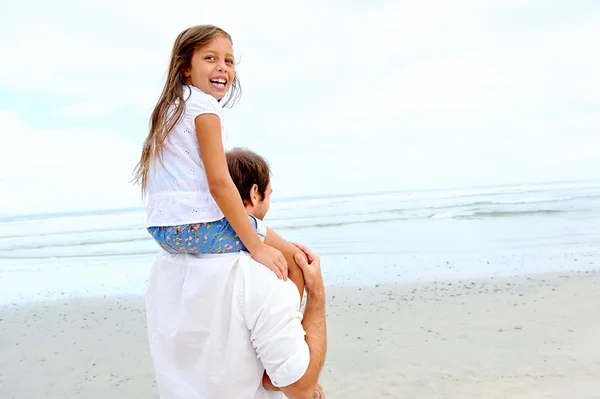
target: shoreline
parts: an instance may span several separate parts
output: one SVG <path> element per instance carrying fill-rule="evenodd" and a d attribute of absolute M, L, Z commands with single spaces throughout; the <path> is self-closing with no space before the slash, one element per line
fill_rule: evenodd
<path fill-rule="evenodd" d="M 329 398 L 356 397 L 364 398 L 435 397 L 454 398 L 592 398 L 592 393 L 600 391 L 600 348 L 597 344 L 600 326 L 596 303 L 600 296 L 600 269 L 478 279 L 443 280 L 413 284 L 401 283 L 327 287 L 328 356 L 321 379 Z M 145 327 L 144 298 L 138 295 L 105 296 L 96 297 L 70 297 L 34 303 L 0 306 L 0 354 L 0 397 L 8 399 L 81 397 L 86 398 L 157 398 L 151 361 L 148 351 Z"/>
<path fill-rule="evenodd" d="M 589 271 L 599 268 L 600 253 L 596 247 L 585 244 L 569 252 L 562 246 L 542 251 L 512 252 L 506 250 L 491 254 L 470 253 L 466 254 L 439 253 L 421 254 L 332 254 L 320 256 L 324 265 L 323 274 L 326 287 L 356 287 L 364 285 L 391 283 L 405 285 L 477 279 L 502 278 L 552 273 L 568 273 Z M 6 305 L 35 303 L 79 297 L 93 298 L 100 297 L 143 296 L 155 256 L 131 258 L 127 257 L 109 261 L 98 259 L 82 263 L 78 260 L 65 261 L 61 259 L 45 260 L 42 265 L 39 261 L 17 262 L 0 267 L 0 307 Z M 323 252 L 317 245 L 315 251 Z"/>

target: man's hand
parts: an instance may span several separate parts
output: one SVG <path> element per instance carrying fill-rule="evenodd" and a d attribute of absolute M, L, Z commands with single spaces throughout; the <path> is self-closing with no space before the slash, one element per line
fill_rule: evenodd
<path fill-rule="evenodd" d="M 265 371 L 263 375 L 263 388 L 268 391 L 280 391 L 280 389 L 272 384 L 272 382 L 270 378 Z"/>
<path fill-rule="evenodd" d="M 325 393 L 324 392 L 323 387 L 321 384 L 317 384 L 317 386 L 313 395 L 313 399 L 326 399 Z"/>
<path fill-rule="evenodd" d="M 270 391 L 281 391 L 279 388 L 274 386 L 266 372 L 263 375 L 263 386 L 265 390 Z M 317 384 L 316 388 L 313 394 L 312 399 L 326 399 L 325 393 L 324 392 L 323 387 L 321 384 Z"/>
<path fill-rule="evenodd" d="M 298 254 L 294 257 L 295 261 L 302 270 L 304 275 L 305 285 L 308 294 L 324 294 L 324 288 L 320 264 L 320 258 L 307 247 L 297 243 L 291 243 L 304 252 L 308 260 L 308 264 L 303 257 Z"/>

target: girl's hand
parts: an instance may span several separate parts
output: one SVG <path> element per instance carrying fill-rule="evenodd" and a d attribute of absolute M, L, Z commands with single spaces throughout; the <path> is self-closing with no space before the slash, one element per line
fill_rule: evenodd
<path fill-rule="evenodd" d="M 268 245 L 261 242 L 251 253 L 252 257 L 258 262 L 263 264 L 276 273 L 279 278 L 287 281 L 288 275 L 288 268 L 286 260 L 282 252 Z"/>

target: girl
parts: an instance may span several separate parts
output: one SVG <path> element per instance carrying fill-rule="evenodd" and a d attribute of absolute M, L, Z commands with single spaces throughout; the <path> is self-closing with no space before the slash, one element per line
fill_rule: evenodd
<path fill-rule="evenodd" d="M 264 222 L 246 214 L 240 195 L 229 174 L 224 148 L 227 139 L 224 127 L 222 106 L 238 99 L 240 87 L 235 68 L 231 37 L 223 29 L 210 25 L 201 25 L 185 29 L 177 38 L 173 47 L 166 83 L 151 116 L 150 131 L 144 143 L 142 154 L 135 172 L 135 181 L 141 184 L 143 195 L 148 195 L 147 212 L 147 226 L 149 232 L 164 250 L 173 253 L 225 253 L 246 250 L 259 262 L 273 270 L 279 278 L 292 279 L 302 297 L 304 285 L 302 273 L 293 258 L 297 253 L 306 256 L 296 247 L 265 226 Z"/>

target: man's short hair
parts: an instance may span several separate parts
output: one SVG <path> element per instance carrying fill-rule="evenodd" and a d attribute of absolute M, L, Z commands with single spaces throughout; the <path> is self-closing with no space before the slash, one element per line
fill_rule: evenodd
<path fill-rule="evenodd" d="M 271 172 L 268 164 L 266 160 L 257 154 L 249 150 L 242 148 L 235 148 L 225 154 L 226 156 L 229 172 L 233 181 L 241 196 L 243 201 L 250 201 L 250 192 L 255 183 L 258 188 L 258 192 L 262 199 L 264 199 L 267 188 L 270 182 Z"/>

